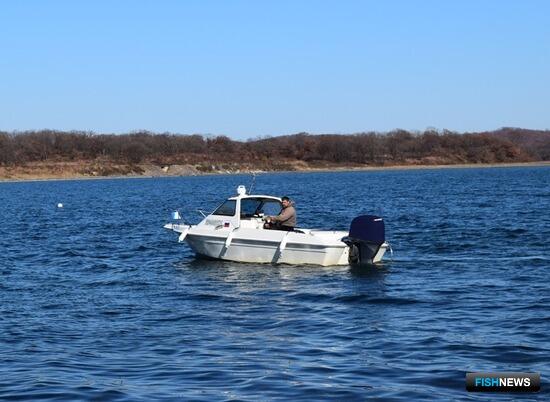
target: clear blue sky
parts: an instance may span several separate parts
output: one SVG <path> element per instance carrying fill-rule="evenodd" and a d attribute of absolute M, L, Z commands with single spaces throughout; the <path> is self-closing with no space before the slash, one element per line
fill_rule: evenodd
<path fill-rule="evenodd" d="M 0 10 L 0 130 L 55 129 L 121 133 L 139 129 L 185 133 L 223 134 L 239 139 L 306 131 L 312 133 L 348 133 L 373 130 L 444 128 L 460 131 L 488 130 L 508 126 L 542 129 L 550 128 L 550 1 L 462 1 L 315 1 L 311 0 L 275 1 L 24 1 L 4 1 Z"/>

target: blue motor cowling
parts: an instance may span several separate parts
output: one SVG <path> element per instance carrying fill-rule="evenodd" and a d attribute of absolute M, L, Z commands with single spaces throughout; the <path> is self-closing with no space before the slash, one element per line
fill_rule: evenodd
<path fill-rule="evenodd" d="M 374 258 L 385 241 L 385 227 L 383 219 L 381 217 L 370 215 L 361 215 L 352 220 L 350 227 L 349 235 L 341 240 L 350 247 L 349 254 L 349 263 L 354 264 L 372 264 Z"/>

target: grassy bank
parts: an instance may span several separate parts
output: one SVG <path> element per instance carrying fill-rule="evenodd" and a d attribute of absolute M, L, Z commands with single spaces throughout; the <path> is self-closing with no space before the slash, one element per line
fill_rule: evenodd
<path fill-rule="evenodd" d="M 427 165 L 419 164 L 374 166 L 342 165 L 311 166 L 300 161 L 288 162 L 277 169 L 252 169 L 247 166 L 215 167 L 208 170 L 200 169 L 193 165 L 167 165 L 139 164 L 135 165 L 113 164 L 106 167 L 100 171 L 96 170 L 96 165 L 82 162 L 46 163 L 39 163 L 18 167 L 0 167 L 0 181 L 27 181 L 50 180 L 90 179 L 113 178 L 167 177 L 208 175 L 215 174 L 238 174 L 274 172 L 324 172 L 357 171 L 400 170 L 417 169 L 482 168 L 493 168 L 541 166 L 550 166 L 550 161 L 513 163 L 448 164 L 442 165 L 435 164 Z"/>

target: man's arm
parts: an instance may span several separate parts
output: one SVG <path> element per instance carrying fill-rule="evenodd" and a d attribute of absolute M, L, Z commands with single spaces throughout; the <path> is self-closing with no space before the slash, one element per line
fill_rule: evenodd
<path fill-rule="evenodd" d="M 282 222 L 287 220 L 293 215 L 294 211 L 292 211 L 290 207 L 283 209 L 279 215 L 271 217 L 271 220 L 277 222 Z"/>

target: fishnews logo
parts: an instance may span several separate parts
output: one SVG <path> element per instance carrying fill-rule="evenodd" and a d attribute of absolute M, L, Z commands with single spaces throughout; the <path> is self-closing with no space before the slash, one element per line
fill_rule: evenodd
<path fill-rule="evenodd" d="M 466 390 L 470 392 L 538 392 L 540 389 L 540 373 L 505 372 L 474 372 L 466 374 Z"/>

